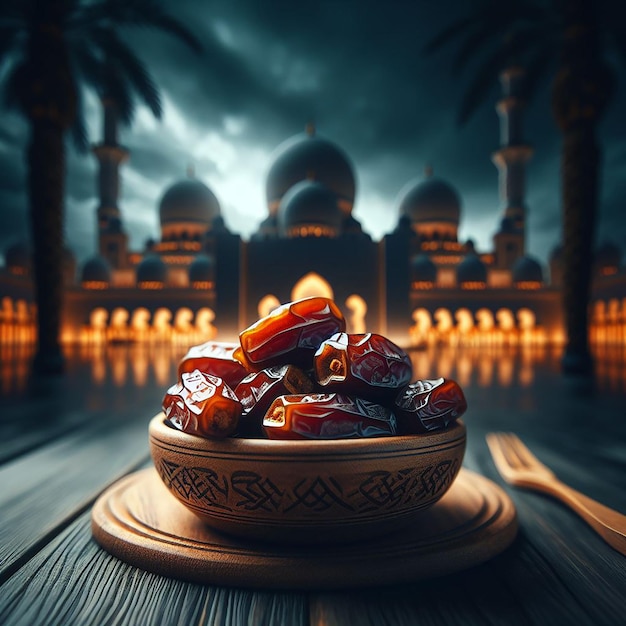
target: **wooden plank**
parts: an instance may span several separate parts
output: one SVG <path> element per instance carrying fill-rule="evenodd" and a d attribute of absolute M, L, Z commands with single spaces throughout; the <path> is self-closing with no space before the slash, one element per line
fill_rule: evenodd
<path fill-rule="evenodd" d="M 0 624 L 36 626 L 46 624 L 208 624 L 219 626 L 247 624 L 281 626 L 303 626 L 308 623 L 308 604 L 306 594 L 256 591 L 195 585 L 148 573 L 123 563 L 99 548 L 91 538 L 88 511 L 78 519 L 6 582 L 0 595 Z"/>
<path fill-rule="evenodd" d="M 477 465 L 485 475 L 490 475 L 508 490 L 516 505 L 522 535 L 520 544 L 523 548 L 519 554 L 511 553 L 511 561 L 501 564 L 499 573 L 508 583 L 511 589 L 517 590 L 526 600 L 527 609 L 541 611 L 541 618 L 547 621 L 543 607 L 538 607 L 537 598 L 551 600 L 549 594 L 555 595 L 565 588 L 570 597 L 563 596 L 559 602 L 560 619 L 568 623 L 567 614 L 571 616 L 570 623 L 611 624 L 619 623 L 626 612 L 626 570 L 624 557 L 605 544 L 587 525 L 568 509 L 552 499 L 527 491 L 506 487 L 496 474 L 485 446 L 477 456 Z M 579 471 L 588 466 L 588 460 L 584 456 L 577 458 Z M 541 580 L 541 587 L 547 586 L 542 590 L 535 582 Z M 564 480 L 572 477 L 564 472 Z"/>
<path fill-rule="evenodd" d="M 129 413 L 121 412 L 110 416 L 109 420 L 93 421 L 69 435 L 10 463 L 0 469 L 0 483 L 4 486 L 0 496 L 3 524 L 0 530 L 0 543 L 2 554 L 0 581 L 5 578 L 42 542 L 53 536 L 55 532 L 91 503 L 107 484 L 148 461 L 147 426 L 151 415 L 142 415 L 131 406 Z"/>
<path fill-rule="evenodd" d="M 568 623 L 610 626 L 620 622 L 626 610 L 626 574 L 623 557 L 601 542 L 583 523 L 557 504 L 548 500 L 538 503 L 539 496 L 509 490 L 516 502 L 521 529 L 520 536 L 510 549 L 486 564 L 456 575 L 384 592 L 356 591 L 346 594 L 314 594 L 311 599 L 311 624 L 330 626 L 342 624 L 395 624 L 399 626 L 420 623 L 433 624 L 529 624 Z M 503 484 L 497 477 L 484 442 L 471 441 L 464 465 Z"/>
<path fill-rule="evenodd" d="M 31 396 L 16 399 L 3 397 L 0 413 L 0 465 L 8 462 L 62 437 L 93 421 L 109 421 L 114 413 L 121 411 L 130 416 L 131 409 L 148 415 L 159 412 L 163 389 L 154 383 L 137 389 L 128 383 L 119 386 L 108 383 L 100 386 L 73 376 L 66 379 L 34 382 Z"/>

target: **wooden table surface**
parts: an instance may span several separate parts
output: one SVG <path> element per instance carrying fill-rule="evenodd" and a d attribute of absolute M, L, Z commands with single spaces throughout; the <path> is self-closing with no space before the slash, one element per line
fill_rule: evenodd
<path fill-rule="evenodd" d="M 567 484 L 626 514 L 626 379 L 623 353 L 603 355 L 594 385 L 564 379 L 557 373 L 556 357 L 548 351 L 533 353 L 498 351 L 489 354 L 473 351 L 445 358 L 424 353 L 415 355 L 418 378 L 446 375 L 463 383 L 469 405 L 465 420 L 468 430 L 468 445 L 464 466 L 492 479 L 510 494 L 517 508 L 520 530 L 514 545 L 493 560 L 458 574 L 399 587 L 300 592 L 239 589 L 186 583 L 139 570 L 109 555 L 93 541 L 90 529 L 90 510 L 99 493 L 124 475 L 150 465 L 146 426 L 158 409 L 165 388 L 175 375 L 175 358 L 151 353 L 143 361 L 128 347 L 114 347 L 100 354 L 74 354 L 66 377 L 52 381 L 27 381 L 22 358 L 3 354 L 0 429 L 0 624 L 87 624 L 230 624 L 341 625 L 564 624 L 613 626 L 626 623 L 626 558 L 610 548 L 569 510 L 546 497 L 506 487 L 497 473 L 484 440 L 487 431 L 512 430 Z"/>

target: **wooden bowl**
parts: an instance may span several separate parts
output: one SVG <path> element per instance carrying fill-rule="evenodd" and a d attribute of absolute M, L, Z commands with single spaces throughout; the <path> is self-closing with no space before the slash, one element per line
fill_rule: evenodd
<path fill-rule="evenodd" d="M 234 438 L 220 440 L 200 438 L 174 429 L 165 424 L 163 413 L 152 419 L 149 430 L 151 452 L 158 474 L 174 496 L 212 528 L 235 536 L 281 542 L 325 544 L 335 542 L 356 541 L 392 532 L 410 523 L 416 513 L 438 501 L 452 484 L 461 466 L 466 444 L 466 431 L 462 421 L 433 434 L 373 438 L 312 441 L 292 441 Z"/>

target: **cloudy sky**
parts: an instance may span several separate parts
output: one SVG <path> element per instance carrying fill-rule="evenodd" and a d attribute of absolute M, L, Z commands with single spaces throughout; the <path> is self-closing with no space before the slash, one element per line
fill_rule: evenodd
<path fill-rule="evenodd" d="M 133 33 L 131 41 L 152 72 L 163 96 L 164 119 L 156 122 L 147 109 L 139 107 L 133 128 L 122 130 L 121 140 L 131 151 L 130 161 L 122 167 L 122 193 L 119 204 L 132 247 L 141 248 L 148 237 L 158 237 L 158 203 L 167 186 L 184 177 L 188 166 L 193 163 L 197 177 L 210 186 L 219 198 L 227 225 L 247 238 L 267 213 L 264 198 L 265 176 L 277 146 L 314 119 L 318 134 L 338 143 L 350 156 L 357 174 L 357 195 L 354 214 L 376 240 L 395 226 L 399 193 L 409 181 L 421 178 L 425 163 L 456 187 L 463 200 L 460 239 L 473 238 L 481 250 L 489 249 L 501 209 L 496 170 L 489 157 L 500 141 L 498 119 L 492 104 L 484 107 L 463 128 L 456 125 L 456 114 L 467 76 L 453 77 L 450 71 L 453 49 L 426 58 L 421 52 L 425 42 L 455 17 L 467 11 L 472 0 L 418 0 L 383 4 L 369 0 L 341 0 L 300 3 L 284 0 L 261 2 L 254 0 L 176 0 L 177 14 L 204 43 L 204 54 L 197 56 L 164 34 L 148 32 Z M 536 150 L 528 169 L 527 196 L 530 252 L 544 260 L 560 236 L 559 181 L 559 136 L 551 120 L 547 88 L 528 108 L 525 123 L 526 139 Z M 599 134 L 604 148 L 599 242 L 610 238 L 626 249 L 626 123 L 626 83 L 623 79 L 616 98 L 602 123 Z M 24 155 L 27 126 L 14 114 L 2 113 L 0 123 L 0 250 L 27 234 Z M 92 155 L 78 155 L 70 146 L 67 177 L 67 240 L 81 261 L 95 252 L 96 162 Z M 100 108 L 93 95 L 85 99 L 91 140 L 98 142 L 101 133 Z M 495 103 L 499 91 L 495 84 L 490 102 Z"/>

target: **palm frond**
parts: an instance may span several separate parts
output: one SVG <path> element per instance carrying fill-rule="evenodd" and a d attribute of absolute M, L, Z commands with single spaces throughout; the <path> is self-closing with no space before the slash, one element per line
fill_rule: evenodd
<path fill-rule="evenodd" d="M 539 87 L 547 76 L 548 71 L 556 58 L 558 53 L 557 41 L 553 38 L 545 40 L 543 44 L 530 53 L 524 67 L 525 71 L 523 86 L 523 95 L 526 101 L 531 102 L 537 92 Z"/>
<path fill-rule="evenodd" d="M 147 20 L 147 24 L 172 36 L 186 44 L 191 50 L 198 54 L 202 52 L 203 46 L 199 39 L 181 22 L 175 18 L 163 12 L 159 15 L 154 15 L 151 19 Z"/>
<path fill-rule="evenodd" d="M 4 80 L 3 101 L 6 108 L 10 110 L 21 110 L 22 103 L 21 98 L 25 83 L 26 67 L 24 62 L 21 61 L 11 66 L 7 75 Z"/>
<path fill-rule="evenodd" d="M 74 17 L 73 26 L 78 29 L 90 28 L 106 26 L 117 27 L 129 26 L 133 27 L 154 28 L 171 35 L 188 46 L 192 50 L 198 53 L 202 51 L 202 45 L 199 39 L 179 20 L 165 11 L 158 0 L 99 0 L 83 7 L 79 14 Z"/>
<path fill-rule="evenodd" d="M 120 74 L 112 68 L 108 68 L 105 78 L 103 79 L 104 97 L 112 100 L 115 104 L 120 122 L 129 127 L 133 122 L 135 111 L 135 104 L 130 86 L 124 76 Z"/>
<path fill-rule="evenodd" d="M 20 34 L 13 29 L 0 29 L 0 75 L 1 75 L 6 64 L 15 59 L 16 55 L 19 57 L 20 50 L 18 49 L 19 35 Z"/>
<path fill-rule="evenodd" d="M 78 152 L 82 154 L 86 153 L 89 149 L 90 145 L 85 121 L 84 108 L 84 102 L 82 89 L 78 88 L 76 91 L 76 110 L 73 123 L 70 132 L 72 142 Z"/>
<path fill-rule="evenodd" d="M 452 62 L 452 75 L 458 75 L 463 71 L 472 58 L 476 57 L 478 53 L 491 43 L 494 39 L 490 35 L 491 25 L 480 27 L 473 31 L 468 33 L 464 40 L 459 47 Z"/>
<path fill-rule="evenodd" d="M 459 111 L 458 120 L 461 125 L 465 124 L 485 100 L 491 90 L 497 83 L 498 76 L 503 69 L 514 62 L 518 62 L 520 57 L 524 55 L 533 44 L 532 40 L 524 38 L 506 37 L 499 44 L 495 46 L 482 62 L 470 83 L 462 99 Z"/>
<path fill-rule="evenodd" d="M 96 54 L 90 42 L 82 40 L 76 40 L 69 48 L 71 52 L 72 62 L 77 72 L 84 83 L 97 91 L 100 96 L 102 96 L 103 87 L 104 71 L 103 59 Z"/>
<path fill-rule="evenodd" d="M 462 98 L 458 113 L 457 120 L 460 125 L 464 125 L 472 116 L 481 104 L 483 104 L 492 88 L 496 85 L 499 74 L 505 65 L 499 48 L 496 48 L 495 52 L 490 55 L 487 60 L 483 62 L 471 81 Z"/>
<path fill-rule="evenodd" d="M 428 55 L 438 50 L 452 41 L 473 26 L 476 20 L 474 16 L 467 16 L 458 19 L 453 22 L 426 43 L 422 49 L 422 54 Z"/>
<path fill-rule="evenodd" d="M 92 31 L 93 41 L 101 51 L 106 65 L 112 67 L 119 75 L 124 76 L 126 82 L 140 97 L 149 108 L 157 119 L 161 119 L 162 109 L 160 95 L 152 77 L 143 63 L 121 39 L 112 30 L 102 28 Z"/>

